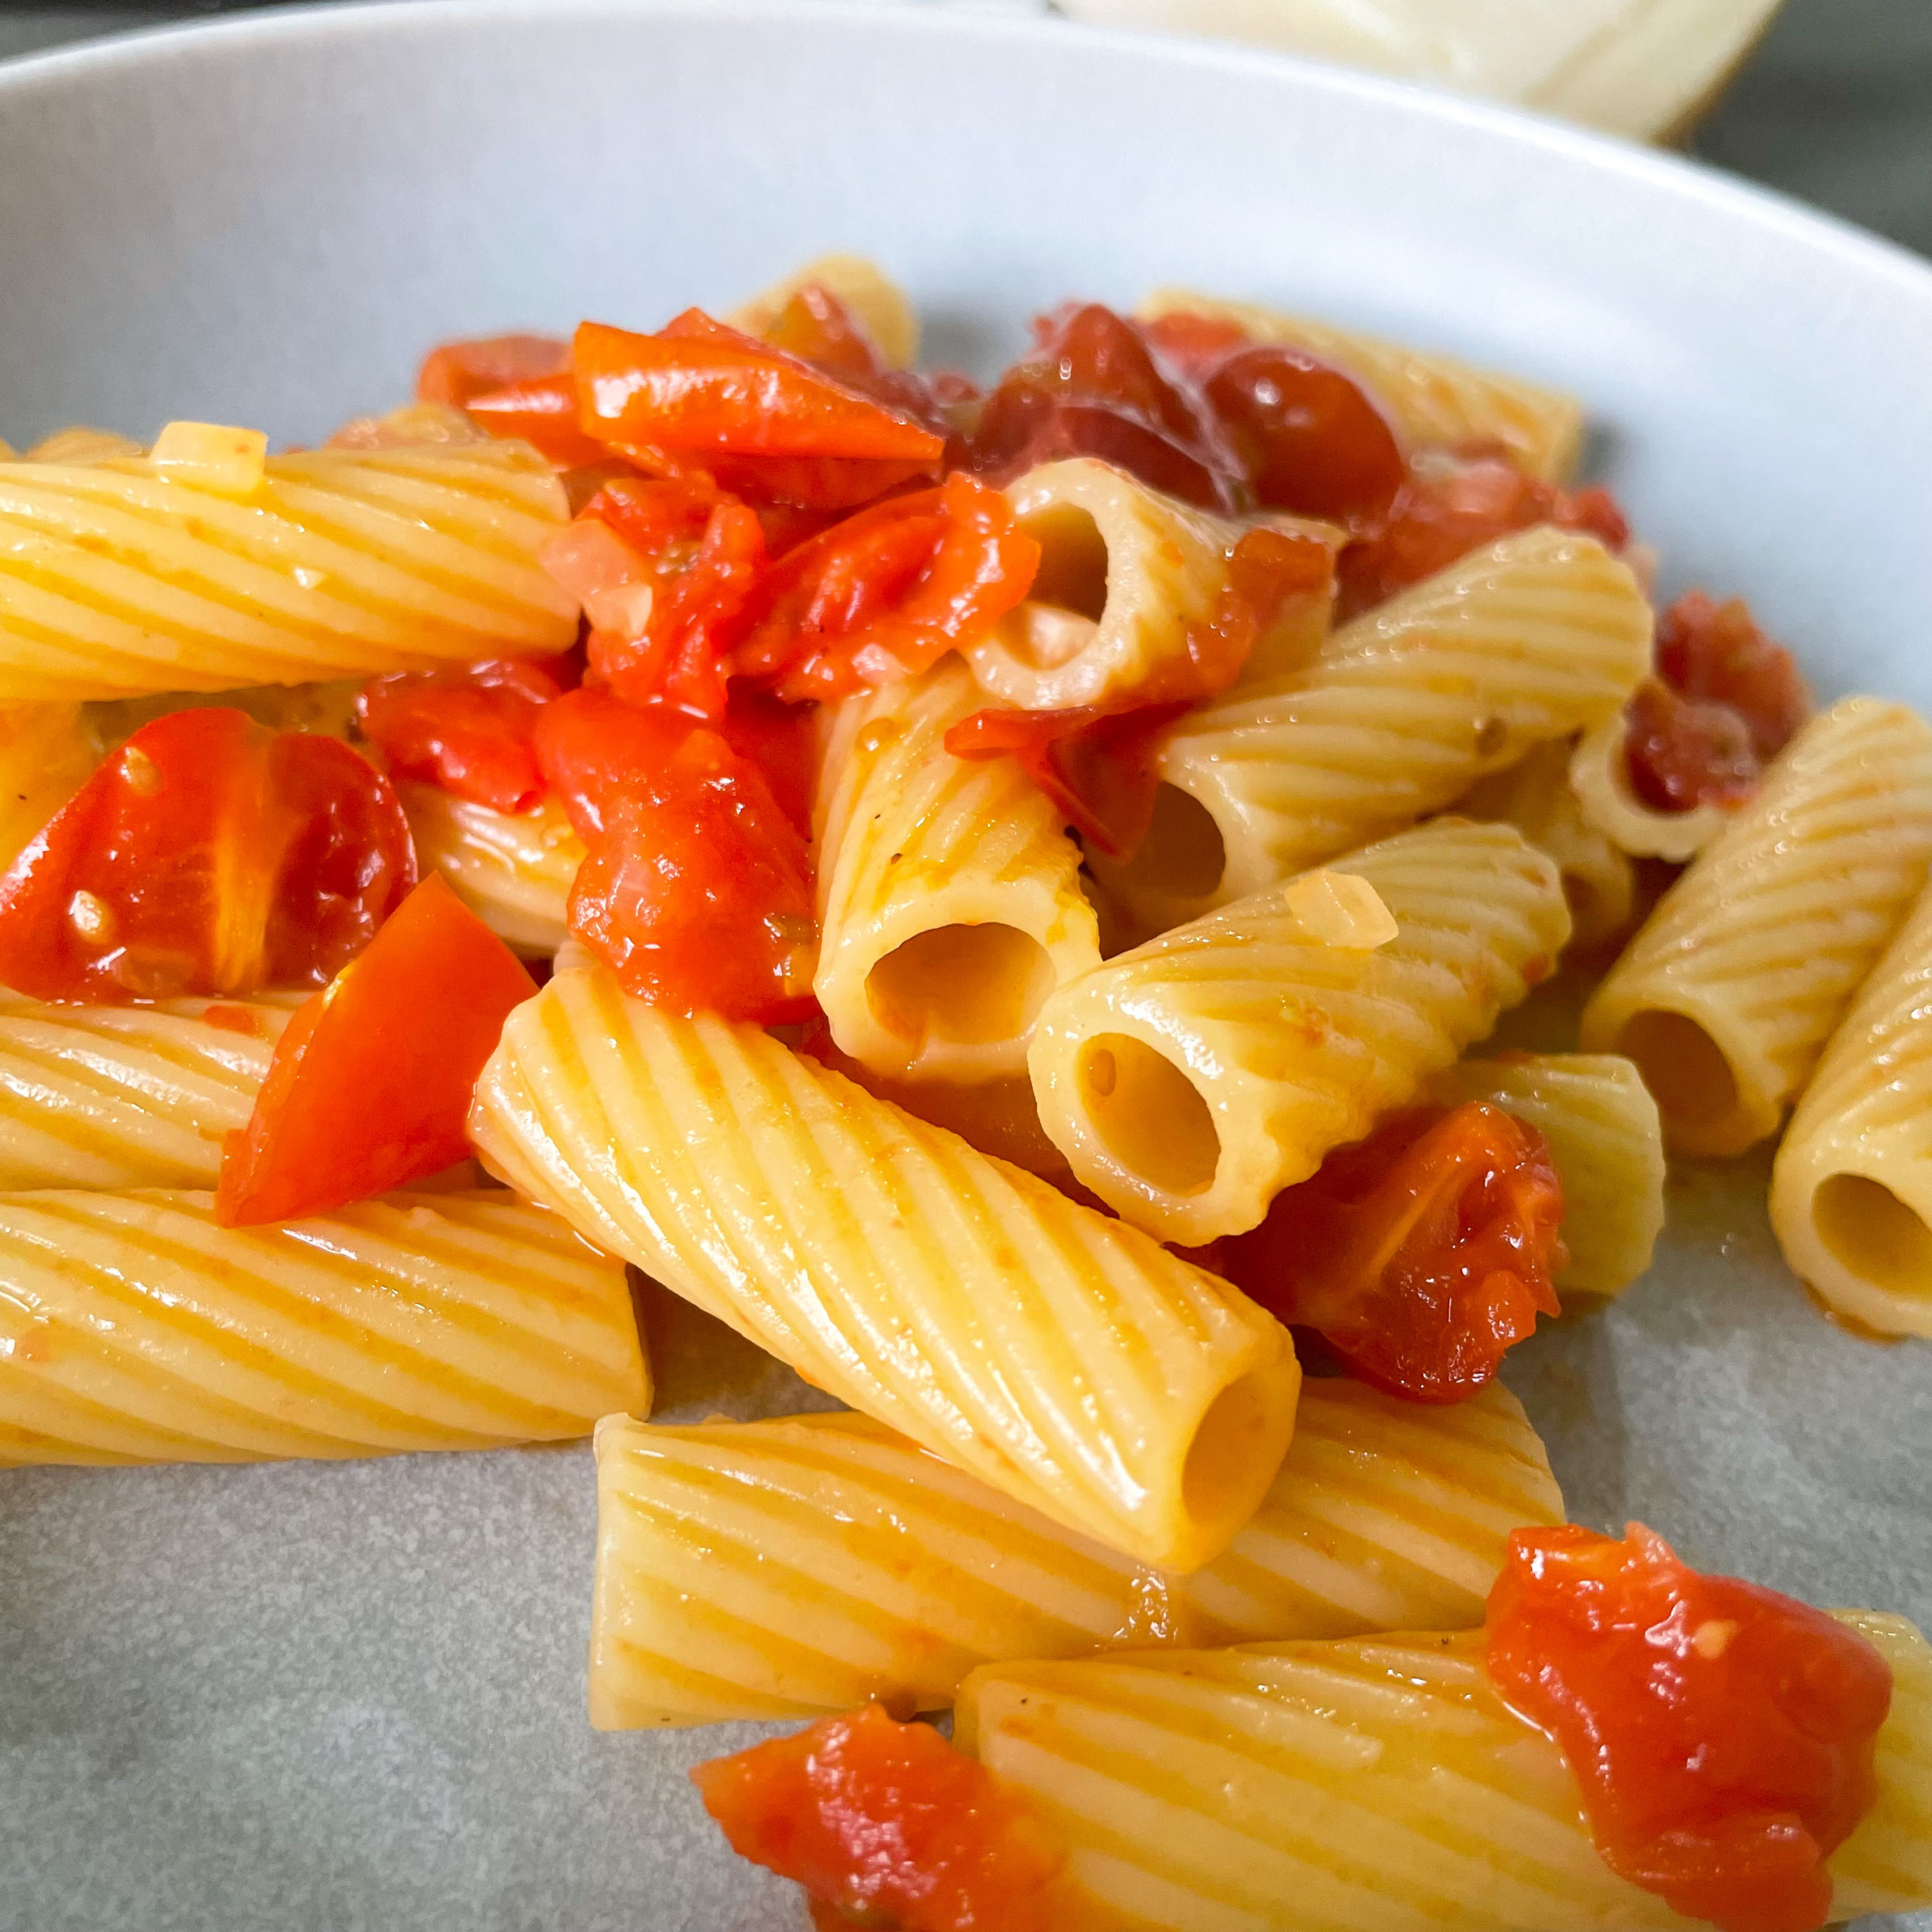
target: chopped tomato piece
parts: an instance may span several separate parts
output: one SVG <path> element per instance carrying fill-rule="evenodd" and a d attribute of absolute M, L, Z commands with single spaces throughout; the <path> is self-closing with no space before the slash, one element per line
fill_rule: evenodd
<path fill-rule="evenodd" d="M 1611 1869 L 1687 1915 L 1734 1932 L 1811 1932 L 1832 1917 L 1832 1881 L 1823 1865 L 1875 1802 L 1874 1741 L 1890 1708 L 1890 1669 L 1867 1640 L 1833 1617 L 1779 1593 L 1734 1578 L 1700 1574 L 1681 1562 L 1661 1537 L 1633 1522 L 1620 1542 L 1577 1525 L 1516 1530 L 1488 1602 L 1485 1663 L 1491 1681 L 1507 1703 L 1557 1743 L 1577 1780 L 1598 1851 Z"/>
<path fill-rule="evenodd" d="M 1234 683 L 1257 645 L 1280 621 L 1293 599 L 1318 597 L 1324 610 L 1332 594 L 1334 562 L 1327 545 L 1311 537 L 1257 527 L 1243 533 L 1229 555 L 1229 573 L 1209 618 L 1189 626 L 1186 634 L 1186 664 L 1170 666 L 1137 694 L 1143 703 L 1198 699 L 1217 695 Z"/>
<path fill-rule="evenodd" d="M 955 1749 L 928 1724 L 897 1722 L 875 1703 L 853 1716 L 823 1720 L 801 1732 L 696 1766 L 691 1774 L 707 1809 L 738 1854 L 802 1884 L 817 1905 L 817 1924 L 857 1923 L 915 1932 L 1070 1932 L 1081 1921 L 1084 1894 L 1065 1873 L 1068 1849 L 1054 1826 L 994 1774 Z"/>
<path fill-rule="evenodd" d="M 536 334 L 518 334 L 489 338 L 454 341 L 434 348 L 421 367 L 417 384 L 417 400 L 466 408 L 480 395 L 528 380 L 557 377 L 568 371 L 569 345 L 561 339 Z"/>
<path fill-rule="evenodd" d="M 357 716 L 365 735 L 381 751 L 392 774 L 432 782 L 454 795 L 508 813 L 527 810 L 540 799 L 544 783 L 531 742 L 537 712 L 561 693 L 562 685 L 543 666 L 521 660 L 494 660 L 467 666 L 383 676 L 366 685 L 357 699 Z"/>
<path fill-rule="evenodd" d="M 1140 336 L 1164 361 L 1187 381 L 1200 384 L 1232 355 L 1254 345 L 1247 331 L 1229 319 L 1177 310 L 1137 325 Z"/>
<path fill-rule="evenodd" d="M 235 709 L 189 708 L 154 719 L 112 754 L 0 876 L 0 981 L 35 998 L 113 1002 L 192 995 L 230 995 L 328 980 L 362 949 L 415 882 L 415 853 L 408 823 L 388 780 L 348 745 L 323 734 L 270 731 Z"/>
<path fill-rule="evenodd" d="M 1487 1103 L 1471 1103 L 1453 1109 L 1419 1109 L 1390 1117 L 1359 1144 L 1332 1152 L 1312 1178 L 1280 1192 L 1260 1228 L 1226 1242 L 1229 1277 L 1284 1321 L 1316 1330 L 1356 1374 L 1389 1392 L 1431 1404 L 1465 1400 L 1492 1378 L 1506 1349 L 1534 1331 L 1537 1312 L 1559 1312 L 1551 1279 L 1566 1260 L 1560 1236 L 1563 1193 L 1545 1139 L 1534 1127 Z"/>
<path fill-rule="evenodd" d="M 580 691 L 544 709 L 537 729 L 539 759 L 588 850 L 570 896 L 570 930 L 614 971 L 628 993 L 678 1010 L 777 1023 L 808 1014 L 817 934 L 811 869 L 804 837 L 779 803 L 761 768 L 716 732 L 667 707 L 631 707 L 605 694 Z"/>
<path fill-rule="evenodd" d="M 861 321 L 837 295 L 819 283 L 808 283 L 795 291 L 761 334 L 762 340 L 788 354 L 829 371 L 864 377 L 875 377 L 884 372 L 884 360 Z"/>
<path fill-rule="evenodd" d="M 526 440 L 560 468 L 577 468 L 608 460 L 610 452 L 580 427 L 578 389 L 574 376 L 567 368 L 556 374 L 528 378 L 473 395 L 465 405 L 470 418 L 491 436 Z"/>
<path fill-rule="evenodd" d="M 1641 687 L 1628 706 L 1626 758 L 1633 789 L 1649 804 L 1662 811 L 1686 811 L 1707 802 L 1734 806 L 1755 792 L 1766 768 L 1811 713 L 1811 696 L 1790 654 L 1763 633 L 1741 598 L 1719 604 L 1702 591 L 1691 591 L 1679 599 L 1658 620 L 1656 677 Z"/>
<path fill-rule="evenodd" d="M 735 752 L 759 768 L 780 808 L 801 835 L 809 839 L 813 798 L 821 761 L 817 706 L 783 705 L 767 694 L 741 688 L 734 692 L 718 730 Z"/>
<path fill-rule="evenodd" d="M 364 951 L 294 1015 L 281 1037 L 247 1128 L 226 1137 L 217 1196 L 217 1219 L 225 1226 L 247 1226 L 315 1216 L 426 1177 L 469 1155 L 466 1124 L 475 1084 L 511 1010 L 536 992 L 534 982 L 507 946 L 462 903 L 441 874 L 433 874 L 412 893 Z"/>

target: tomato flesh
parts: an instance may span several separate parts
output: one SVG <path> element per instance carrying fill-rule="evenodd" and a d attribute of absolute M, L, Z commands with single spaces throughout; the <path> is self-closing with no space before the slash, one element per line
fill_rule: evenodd
<path fill-rule="evenodd" d="M 192 995 L 230 995 L 328 980 L 362 949 L 415 882 L 415 854 L 408 823 L 388 780 L 347 745 L 325 735 L 269 731 L 237 709 L 196 707 L 165 715 L 141 728 L 97 771 L 0 876 L 0 981 L 35 998 L 115 1003 Z"/>
<path fill-rule="evenodd" d="M 800 1733 L 697 1765 L 691 1774 L 706 1808 L 738 1854 L 801 1884 L 814 1900 L 816 1924 L 857 1924 L 920 1932 L 1069 1932 L 1084 1915 L 1065 1871 L 1067 1847 L 1051 1826 L 988 1769 L 956 1751 L 928 1724 L 897 1723 L 875 1704 L 852 1716 L 826 1719 Z"/>
<path fill-rule="evenodd" d="M 1355 1374 L 1391 1393 L 1435 1404 L 1465 1400 L 1492 1379 L 1506 1349 L 1534 1331 L 1537 1314 L 1560 1312 L 1551 1279 L 1564 1263 L 1561 1188 L 1544 1137 L 1530 1124 L 1487 1103 L 1469 1103 L 1453 1109 L 1421 1109 L 1389 1117 L 1362 1142 L 1331 1154 L 1315 1176 L 1278 1194 L 1260 1227 L 1224 1244 L 1227 1275 L 1286 1323 L 1315 1330 Z"/>
<path fill-rule="evenodd" d="M 506 946 L 461 903 L 441 874 L 433 874 L 411 894 L 363 952 L 295 1014 L 281 1035 L 248 1126 L 226 1137 L 217 1195 L 217 1219 L 225 1226 L 255 1225 L 315 1216 L 428 1177 L 469 1155 L 466 1124 L 475 1082 L 511 1010 L 536 992 L 534 982 Z"/>
<path fill-rule="evenodd" d="M 569 345 L 561 339 L 535 334 L 515 334 L 495 337 L 453 341 L 432 349 L 421 367 L 416 386 L 418 401 L 466 408 L 478 396 L 515 384 L 563 375 L 569 368 Z"/>
<path fill-rule="evenodd" d="M 472 420 L 486 433 L 500 438 L 517 438 L 529 442 L 555 464 L 569 469 L 605 460 L 609 453 L 580 427 L 578 391 L 574 376 L 567 368 L 555 374 L 531 377 L 472 395 L 464 406 Z"/>
<path fill-rule="evenodd" d="M 808 1014 L 817 931 L 811 868 L 805 839 L 777 798 L 761 767 L 718 732 L 666 707 L 633 707 L 601 692 L 571 693 L 543 710 L 535 735 L 540 762 L 588 849 L 569 898 L 570 930 L 612 969 L 629 994 L 678 1011 L 774 1023 Z"/>
<path fill-rule="evenodd" d="M 508 813 L 528 810 L 541 798 L 544 784 L 532 743 L 537 715 L 542 706 L 561 694 L 562 685 L 546 668 L 522 660 L 495 660 L 463 667 L 389 675 L 371 680 L 357 697 L 357 716 L 365 736 L 381 752 L 392 775 L 429 781 L 457 796 Z"/>
<path fill-rule="evenodd" d="M 1692 1571 L 1654 1533 L 1633 1522 L 1620 1542 L 1577 1525 L 1516 1530 L 1487 1606 L 1485 1664 L 1503 1700 L 1558 1743 L 1577 1777 L 1598 1850 L 1612 1869 L 1685 1914 L 1734 1932 L 1812 1932 L 1831 1915 L 1831 1881 L 1823 1864 L 1875 1802 L 1874 1741 L 1889 1709 L 1892 1685 L 1888 1666 L 1864 1638 L 1825 1613 L 1757 1585 Z"/>

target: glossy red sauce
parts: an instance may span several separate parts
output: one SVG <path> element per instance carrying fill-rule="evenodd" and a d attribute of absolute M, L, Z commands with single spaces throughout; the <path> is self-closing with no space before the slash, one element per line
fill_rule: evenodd
<path fill-rule="evenodd" d="M 1260 1227 L 1221 1244 L 1225 1274 L 1285 1323 L 1315 1330 L 1355 1374 L 1390 1392 L 1429 1404 L 1464 1400 L 1492 1379 L 1506 1349 L 1534 1331 L 1538 1314 L 1560 1312 L 1551 1281 L 1564 1262 L 1561 1188 L 1543 1137 L 1534 1128 L 1494 1106 L 1474 1102 L 1452 1109 L 1419 1109 L 1388 1118 L 1362 1143 L 1331 1152 L 1315 1177 L 1278 1194 Z"/>
<path fill-rule="evenodd" d="M 1831 1915 L 1831 1881 L 1823 1865 L 1875 1801 L 1874 1743 L 1890 1703 L 1890 1669 L 1865 1638 L 1826 1614 L 1757 1585 L 1694 1571 L 1643 1525 L 1632 1523 L 1621 1542 L 1578 1526 L 1517 1530 L 1488 1604 L 1486 1657 L 1491 1680 L 1511 1706 L 1555 1740 L 1577 1777 L 1597 1847 L 1611 1868 L 1684 1913 L 1735 1932 L 1812 1932 Z"/>

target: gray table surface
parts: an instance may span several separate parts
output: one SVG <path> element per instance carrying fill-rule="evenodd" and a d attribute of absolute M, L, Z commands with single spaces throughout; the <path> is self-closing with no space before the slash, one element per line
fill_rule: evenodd
<path fill-rule="evenodd" d="M 1706 161 L 1768 185 L 1932 255 L 1932 0 L 1791 0 L 1722 101 L 1694 136 L 1692 150 Z M 87 37 L 222 11 L 221 0 L 175 5 L 7 8 L 0 13 L 0 57 Z"/>

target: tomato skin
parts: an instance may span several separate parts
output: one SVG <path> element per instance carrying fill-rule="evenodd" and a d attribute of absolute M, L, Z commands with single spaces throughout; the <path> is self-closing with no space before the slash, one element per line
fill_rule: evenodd
<path fill-rule="evenodd" d="M 166 714 L 143 728 L 101 766 L 0 877 L 0 981 L 38 998 L 112 1003 L 191 995 L 235 995 L 271 987 L 325 983 L 361 950 L 415 882 L 415 853 L 408 823 L 389 781 L 348 745 L 324 735 L 269 731 L 238 710 L 210 706 Z"/>
<path fill-rule="evenodd" d="M 928 1724 L 897 1723 L 876 1703 L 851 1716 L 826 1719 L 798 1734 L 696 1766 L 691 1774 L 707 1810 L 739 1854 L 800 1882 L 814 1897 L 815 1924 L 889 1925 L 915 1932 L 1071 1932 L 1084 1918 L 1081 1897 L 1064 1875 L 1068 1850 L 1057 1830 L 992 1772 L 958 1752 Z"/>
<path fill-rule="evenodd" d="M 874 377 L 884 372 L 884 361 L 863 325 L 840 298 L 822 285 L 809 281 L 795 291 L 761 334 L 761 340 L 784 352 L 832 372 L 863 377 Z"/>
<path fill-rule="evenodd" d="M 1684 1913 L 1734 1932 L 1813 1932 L 1830 1917 L 1832 1884 L 1823 1864 L 1875 1801 L 1875 1739 L 1890 1706 L 1891 1672 L 1869 1641 L 1835 1619 L 1779 1593 L 1732 1578 L 1699 1574 L 1640 1523 L 1620 1542 L 1577 1525 L 1516 1530 L 1488 1602 L 1485 1661 L 1490 1678 L 1506 1703 L 1558 1744 L 1577 1780 L 1598 1850 L 1611 1868 Z"/>
<path fill-rule="evenodd" d="M 570 897 L 570 930 L 613 970 L 627 993 L 678 1011 L 777 1024 L 809 1014 L 817 919 L 807 841 L 777 801 L 761 770 L 717 732 L 666 707 L 634 708 L 599 691 L 571 693 L 545 709 L 536 731 L 539 759 L 588 850 Z"/>
<path fill-rule="evenodd" d="M 363 733 L 381 752 L 392 774 L 432 782 L 454 795 L 508 814 L 528 810 L 540 799 L 544 786 L 532 741 L 537 712 L 562 692 L 558 681 L 541 666 L 521 660 L 495 660 L 451 669 L 394 674 L 371 680 L 357 697 L 357 716 Z"/>
<path fill-rule="evenodd" d="M 531 377 L 472 395 L 464 406 L 472 422 L 493 437 L 526 440 L 554 463 L 565 469 L 589 466 L 607 459 L 610 452 L 580 428 L 578 389 L 574 376 L 566 368 L 555 374 Z"/>
<path fill-rule="evenodd" d="M 1316 1176 L 1279 1193 L 1260 1227 L 1224 1243 L 1227 1276 L 1285 1323 L 1315 1329 L 1355 1374 L 1390 1393 L 1435 1404 L 1465 1400 L 1492 1379 L 1506 1349 L 1534 1331 L 1537 1314 L 1560 1312 L 1551 1278 L 1565 1260 L 1560 1236 L 1563 1194 L 1545 1139 L 1534 1128 L 1488 1103 L 1470 1103 L 1453 1109 L 1423 1109 L 1386 1118 L 1364 1141 L 1330 1154 Z"/>
<path fill-rule="evenodd" d="M 534 982 L 506 946 L 461 903 L 441 874 L 433 874 L 412 893 L 364 951 L 297 1012 L 283 1032 L 248 1127 L 226 1137 L 217 1195 L 217 1220 L 227 1227 L 307 1218 L 429 1177 L 469 1155 L 466 1124 L 475 1082 L 511 1010 L 536 992 Z"/>
<path fill-rule="evenodd" d="M 520 383 L 561 376 L 569 368 L 569 345 L 561 339 L 536 334 L 515 334 L 495 337 L 459 340 L 441 344 L 430 352 L 420 368 L 417 385 L 417 400 L 466 408 L 478 396 Z"/>

